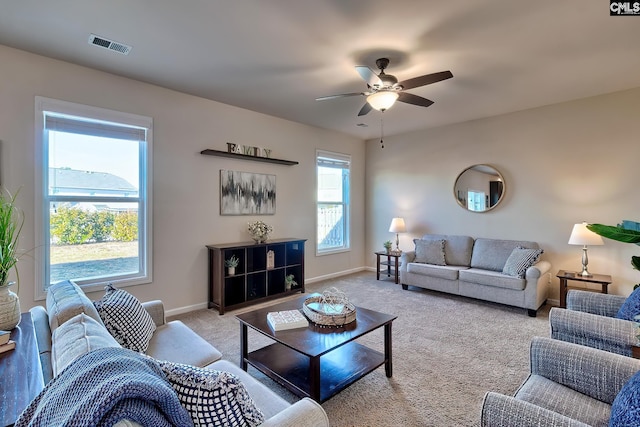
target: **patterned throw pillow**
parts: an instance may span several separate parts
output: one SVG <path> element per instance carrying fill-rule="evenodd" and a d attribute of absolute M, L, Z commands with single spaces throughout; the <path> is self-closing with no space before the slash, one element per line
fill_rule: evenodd
<path fill-rule="evenodd" d="M 504 274 L 517 277 L 523 279 L 528 268 L 537 262 L 543 251 L 542 249 L 529 249 L 521 247 L 515 247 L 506 262 L 502 272 Z"/>
<path fill-rule="evenodd" d="M 104 324 L 109 332 L 120 345 L 131 350 L 142 353 L 146 352 L 149 343 L 156 328 L 156 325 L 148 312 L 144 308 L 138 299 L 126 291 L 114 288 L 110 283 L 105 289 L 105 295 L 99 300 L 93 302 Z"/>
<path fill-rule="evenodd" d="M 248 426 L 256 426 L 264 423 L 264 416 L 251 397 L 238 377 L 229 372 L 219 371 L 165 361 L 158 361 L 159 365 L 176 392 L 181 403 L 191 415 L 195 426 L 229 426 L 233 427 Z"/>
<path fill-rule="evenodd" d="M 446 265 L 444 248 L 445 246 L 445 240 L 429 239 L 414 239 L 415 249 L 415 258 L 414 262 L 437 265 Z"/>
<path fill-rule="evenodd" d="M 619 319 L 627 320 L 632 321 L 637 321 L 636 316 L 640 314 L 640 286 L 632 292 L 619 309 L 615 317 Z"/>

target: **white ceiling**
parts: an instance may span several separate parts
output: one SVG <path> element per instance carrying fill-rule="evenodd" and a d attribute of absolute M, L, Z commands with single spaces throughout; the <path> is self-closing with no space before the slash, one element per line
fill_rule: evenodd
<path fill-rule="evenodd" d="M 361 138 L 377 138 L 380 133 L 380 116 L 384 117 L 384 133 L 389 135 L 516 111 L 640 86 L 640 16 L 609 17 L 609 3 L 601 0 L 269 0 L 18 0 L 0 0 L 0 44 L 64 60 L 289 120 L 348 133 Z M 375 58 L 390 57 L 388 72 L 401 80 L 450 69 L 455 78 L 408 91 L 436 102 L 428 108 L 399 103 L 383 114 L 376 111 L 358 119 L 365 97 L 351 97 L 319 102 L 314 98 L 340 93 L 365 91 L 366 86 L 353 67 L 366 64 L 375 70 Z M 91 33 L 134 47 L 128 57 L 87 44 Z"/>

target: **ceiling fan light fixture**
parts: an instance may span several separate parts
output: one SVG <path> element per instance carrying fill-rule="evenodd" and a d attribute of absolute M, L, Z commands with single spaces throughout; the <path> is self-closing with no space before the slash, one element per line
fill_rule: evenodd
<path fill-rule="evenodd" d="M 367 97 L 367 102 L 375 109 L 383 112 L 389 108 L 394 105 L 395 101 L 398 99 L 399 95 L 396 91 L 384 91 L 379 91 L 372 94 Z"/>

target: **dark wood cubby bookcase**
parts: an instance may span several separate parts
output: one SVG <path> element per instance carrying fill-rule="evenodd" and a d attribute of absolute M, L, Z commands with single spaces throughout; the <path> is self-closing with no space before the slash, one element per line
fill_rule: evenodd
<path fill-rule="evenodd" d="M 271 240 L 265 243 L 258 244 L 251 242 L 245 242 L 207 245 L 208 253 L 208 308 L 216 308 L 220 314 L 224 314 L 226 310 L 240 308 L 300 292 L 305 293 L 304 278 L 304 250 L 306 239 L 287 238 Z M 235 269 L 235 274 L 229 276 L 225 267 L 225 261 L 234 255 L 239 259 L 239 265 Z M 292 273 L 297 284 L 289 290 L 285 290 L 285 277 Z M 274 262 L 272 267 L 267 265 L 267 255 L 269 251 L 274 251 Z"/>

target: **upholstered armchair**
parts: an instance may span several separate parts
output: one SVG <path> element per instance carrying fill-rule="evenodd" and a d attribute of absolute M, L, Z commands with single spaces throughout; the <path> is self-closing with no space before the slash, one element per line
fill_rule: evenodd
<path fill-rule="evenodd" d="M 569 290 L 567 297 L 567 309 L 553 307 L 549 314 L 551 337 L 564 341 L 579 344 L 628 356 L 632 356 L 632 348 L 639 345 L 636 337 L 638 330 L 634 322 L 615 317 L 626 298 L 622 296 L 605 294 L 576 290 Z"/>
<path fill-rule="evenodd" d="M 628 397 L 628 393 L 633 394 L 633 390 L 636 372 L 640 371 L 640 360 L 592 348 L 543 337 L 533 337 L 530 348 L 530 375 L 512 397 L 489 391 L 483 399 L 480 425 L 484 427 L 547 426 L 570 426 L 574 427 L 597 426 L 608 426 L 610 418 L 620 421 L 618 417 L 627 415 L 628 410 L 635 414 L 639 411 Z"/>

